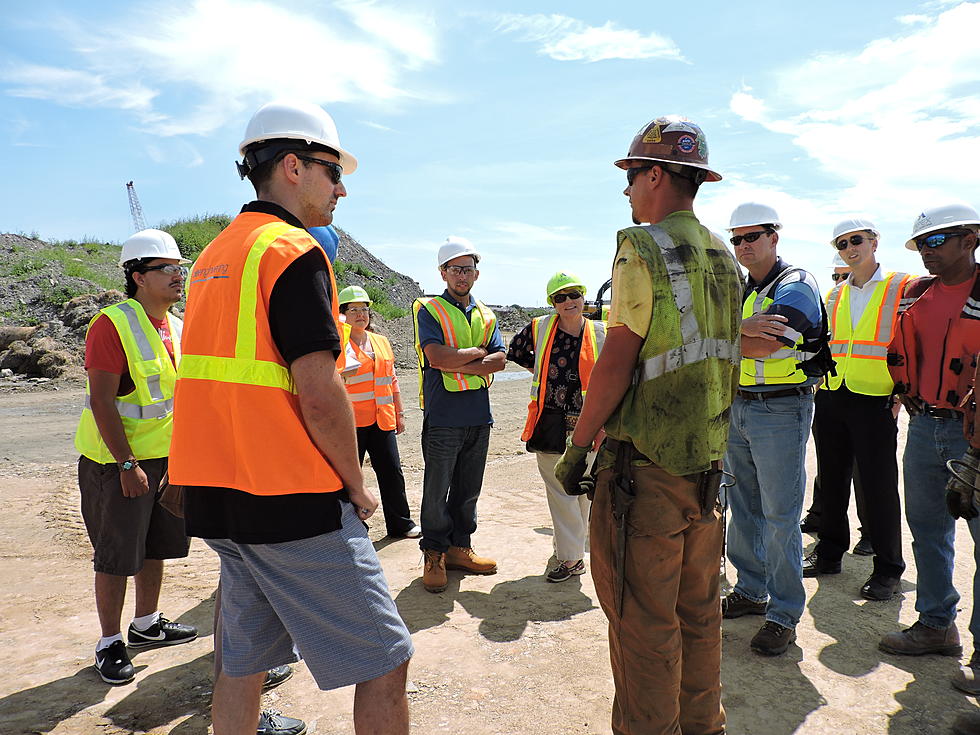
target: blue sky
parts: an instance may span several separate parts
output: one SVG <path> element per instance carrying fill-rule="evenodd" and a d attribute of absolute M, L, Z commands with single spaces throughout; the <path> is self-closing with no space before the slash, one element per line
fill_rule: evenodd
<path fill-rule="evenodd" d="M 783 2 L 670 4 L 569 2 L 389 2 L 337 1 L 57 2 L 0 2 L 0 232 L 36 232 L 44 238 L 93 238 L 122 242 L 132 231 L 124 183 L 134 179 L 149 225 L 201 213 L 235 213 L 253 192 L 233 169 L 238 145 L 251 112 L 275 97 L 302 97 L 323 105 L 337 121 L 342 144 L 360 159 L 334 220 L 378 256 L 431 291 L 440 287 L 434 253 L 448 234 L 466 235 L 485 253 L 476 294 L 489 303 L 542 304 L 547 277 L 560 268 L 580 274 L 594 291 L 609 275 L 617 229 L 630 225 L 622 171 L 612 166 L 643 123 L 662 114 L 684 114 L 704 127 L 712 164 L 726 179 L 702 187 L 695 210 L 704 224 L 723 235 L 731 210 L 742 201 L 763 201 L 778 209 L 784 224 L 779 252 L 829 286 L 830 236 L 835 221 L 855 213 L 867 213 L 884 232 L 878 258 L 887 268 L 923 272 L 918 256 L 902 247 L 921 209 L 957 200 L 980 208 L 980 2 L 824 2 L 814 6 Z"/>

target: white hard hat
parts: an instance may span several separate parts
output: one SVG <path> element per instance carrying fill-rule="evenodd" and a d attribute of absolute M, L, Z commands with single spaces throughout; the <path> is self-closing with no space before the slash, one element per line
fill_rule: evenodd
<path fill-rule="evenodd" d="M 865 231 L 869 231 L 874 234 L 876 238 L 880 238 L 880 233 L 871 220 L 863 217 L 853 217 L 842 220 L 835 225 L 831 242 L 831 245 L 836 245 L 837 240 L 842 236 L 854 232 Z"/>
<path fill-rule="evenodd" d="M 461 256 L 468 255 L 473 257 L 475 263 L 479 263 L 480 257 L 473 244 L 468 240 L 464 238 L 456 236 L 449 236 L 446 241 L 440 248 L 438 254 L 438 266 L 441 267 L 451 260 Z"/>
<path fill-rule="evenodd" d="M 357 169 L 357 159 L 341 147 L 335 123 L 331 116 L 317 105 L 308 102 L 287 100 L 281 100 L 265 104 L 253 115 L 247 126 L 244 138 L 239 147 L 239 153 L 244 157 L 248 148 L 258 142 L 287 139 L 324 146 L 337 152 L 344 174 L 351 174 Z"/>
<path fill-rule="evenodd" d="M 906 243 L 905 248 L 912 250 L 917 250 L 915 240 L 923 235 L 933 232 L 958 226 L 972 226 L 975 232 L 980 225 L 980 215 L 970 206 L 963 204 L 950 204 L 925 210 L 918 216 L 913 225 L 911 237 Z"/>
<path fill-rule="evenodd" d="M 133 234 L 122 246 L 119 263 L 120 267 L 130 260 L 145 258 L 176 259 L 181 263 L 189 263 L 190 261 L 182 257 L 175 240 L 169 233 L 155 229 L 146 229 Z"/>
<path fill-rule="evenodd" d="M 733 232 L 734 228 L 761 225 L 772 225 L 774 230 L 782 229 L 777 212 L 772 207 L 759 203 L 749 202 L 738 205 L 732 213 L 728 230 Z"/>
<path fill-rule="evenodd" d="M 843 260 L 839 252 L 834 254 L 830 268 L 838 268 L 845 267 L 850 268 L 850 266 Z"/>

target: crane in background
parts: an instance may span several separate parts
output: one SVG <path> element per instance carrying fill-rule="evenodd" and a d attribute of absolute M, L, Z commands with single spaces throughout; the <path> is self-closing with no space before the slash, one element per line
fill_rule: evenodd
<path fill-rule="evenodd" d="M 126 185 L 129 203 L 134 226 L 137 232 L 146 229 L 146 226 L 142 209 L 137 195 L 135 189 L 133 181 L 129 181 Z"/>

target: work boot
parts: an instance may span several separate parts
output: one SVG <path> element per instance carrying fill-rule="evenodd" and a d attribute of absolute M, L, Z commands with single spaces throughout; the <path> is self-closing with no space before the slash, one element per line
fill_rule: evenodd
<path fill-rule="evenodd" d="M 762 655 L 771 656 L 780 655 L 786 651 L 790 644 L 795 643 L 797 636 L 794 628 L 787 627 L 773 621 L 767 620 L 759 631 L 752 639 L 750 643 L 751 650 Z"/>
<path fill-rule="evenodd" d="M 744 615 L 765 615 L 768 602 L 756 602 L 742 595 L 736 591 L 734 591 L 722 599 L 722 607 L 723 617 L 729 619 L 740 617 Z"/>
<path fill-rule="evenodd" d="M 960 714 L 953 723 L 952 730 L 953 735 L 980 735 L 980 712 L 974 711 Z"/>
<path fill-rule="evenodd" d="M 434 593 L 439 593 L 446 589 L 448 582 L 446 570 L 446 565 L 445 554 L 436 550 L 430 549 L 423 550 L 424 558 L 423 586 L 425 590 Z"/>
<path fill-rule="evenodd" d="M 497 573 L 497 565 L 494 560 L 478 556 L 472 548 L 467 548 L 451 546 L 446 553 L 445 565 L 447 569 L 461 570 L 469 573 L 486 575 Z"/>
<path fill-rule="evenodd" d="M 950 656 L 960 656 L 962 652 L 959 635 L 955 623 L 951 623 L 947 628 L 937 630 L 926 626 L 917 621 L 913 626 L 904 630 L 887 634 L 879 642 L 879 649 L 885 652 L 900 655 L 916 655 L 936 654 Z"/>
<path fill-rule="evenodd" d="M 951 682 L 954 687 L 960 691 L 973 696 L 980 695 L 980 652 L 975 650 L 969 663 L 965 666 L 961 666 L 959 671 L 952 677 Z"/>

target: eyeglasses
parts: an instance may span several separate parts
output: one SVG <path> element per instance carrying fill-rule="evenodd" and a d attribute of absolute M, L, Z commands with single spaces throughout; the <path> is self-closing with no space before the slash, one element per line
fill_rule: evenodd
<path fill-rule="evenodd" d="M 451 265 L 445 267 L 444 271 L 451 273 L 456 276 L 468 276 L 473 274 L 477 269 L 473 266 L 467 266 Z"/>
<path fill-rule="evenodd" d="M 627 181 L 629 186 L 633 185 L 636 177 L 642 172 L 650 170 L 654 166 L 644 166 L 642 167 L 636 167 L 627 169 L 626 172 Z"/>
<path fill-rule="evenodd" d="M 762 231 L 748 233 L 744 235 L 736 235 L 730 238 L 730 242 L 734 247 L 738 247 L 742 242 L 743 240 L 748 243 L 752 243 L 759 239 L 763 235 L 770 235 L 774 233 L 774 230 L 768 228 Z"/>
<path fill-rule="evenodd" d="M 348 308 L 345 313 L 356 314 L 365 314 L 370 312 L 370 308 L 366 307 L 358 307 L 354 308 Z"/>
<path fill-rule="evenodd" d="M 834 282 L 838 282 L 843 281 L 847 279 L 850 273 L 831 273 L 831 277 Z"/>
<path fill-rule="evenodd" d="M 342 166 L 337 163 L 295 153 L 294 154 L 299 159 L 306 162 L 320 164 L 327 168 L 331 180 L 334 185 L 340 185 L 343 170 Z"/>
<path fill-rule="evenodd" d="M 576 300 L 583 297 L 583 293 L 579 292 L 568 292 L 566 293 L 557 293 L 552 296 L 553 303 L 558 304 L 564 303 L 568 299 Z"/>
<path fill-rule="evenodd" d="M 148 266 L 141 268 L 139 272 L 145 273 L 158 270 L 167 275 L 179 275 L 186 280 L 189 270 L 187 267 L 174 264 L 159 264 L 152 266 Z"/>
<path fill-rule="evenodd" d="M 962 237 L 965 233 L 961 231 L 949 233 L 938 233 L 919 238 L 915 240 L 916 249 L 920 251 L 925 247 L 932 249 L 938 248 L 947 242 L 950 238 L 957 237 Z"/>
<path fill-rule="evenodd" d="M 864 235 L 856 234 L 846 238 L 842 238 L 835 243 L 835 247 L 840 251 L 844 250 L 850 245 L 861 245 L 868 238 Z"/>

